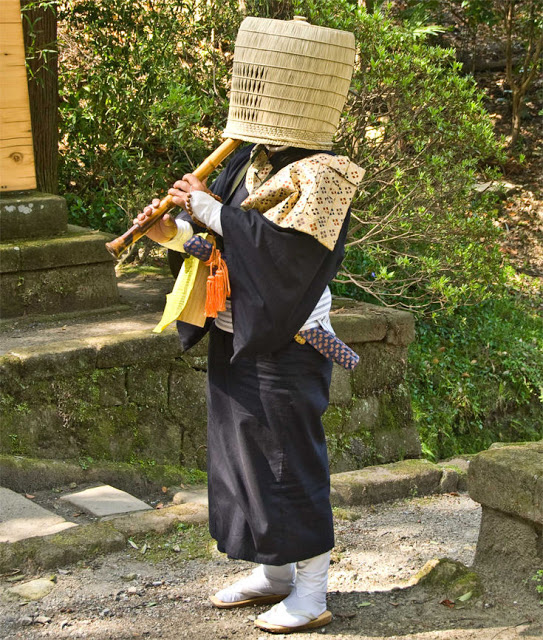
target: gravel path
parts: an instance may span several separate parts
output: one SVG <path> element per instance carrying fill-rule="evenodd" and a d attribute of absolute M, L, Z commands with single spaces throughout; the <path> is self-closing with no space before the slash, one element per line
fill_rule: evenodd
<path fill-rule="evenodd" d="M 419 585 L 408 587 L 404 584 L 431 558 L 446 556 L 470 564 L 473 559 L 480 518 L 480 507 L 464 495 L 445 495 L 407 500 L 363 509 L 338 510 L 336 514 L 337 545 L 334 551 L 329 588 L 329 606 L 335 620 L 326 628 L 310 633 L 274 636 L 293 640 L 321 635 L 338 640 L 408 640 L 530 640 L 543 637 L 543 610 L 526 585 L 486 584 L 485 596 L 450 608 L 441 603 L 448 594 L 431 592 Z M 26 605 L 0 600 L 0 638 L 89 638 L 94 640 L 147 638 L 217 640 L 237 639 L 262 640 L 274 637 L 254 628 L 251 620 L 262 609 L 249 608 L 227 611 L 214 610 L 207 599 L 209 594 L 249 571 L 249 563 L 228 560 L 214 550 L 205 528 L 194 528 L 159 537 L 155 536 L 134 540 L 138 547 L 58 571 L 56 588 L 39 602 Z"/>

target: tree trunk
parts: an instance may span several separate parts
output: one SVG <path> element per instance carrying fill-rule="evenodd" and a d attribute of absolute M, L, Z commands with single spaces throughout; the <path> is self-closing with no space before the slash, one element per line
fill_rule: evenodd
<path fill-rule="evenodd" d="M 522 92 L 517 89 L 513 88 L 512 97 L 512 116 L 511 139 L 510 147 L 514 148 L 519 137 L 521 125 L 521 112 L 523 104 L 523 97 Z"/>
<path fill-rule="evenodd" d="M 29 68 L 28 83 L 37 184 L 38 190 L 54 194 L 58 193 L 58 62 L 57 39 L 57 18 L 54 6 L 44 7 L 36 6 L 23 12 L 23 27 L 27 61 Z M 21 8 L 28 4 L 28 0 L 21 0 Z"/>

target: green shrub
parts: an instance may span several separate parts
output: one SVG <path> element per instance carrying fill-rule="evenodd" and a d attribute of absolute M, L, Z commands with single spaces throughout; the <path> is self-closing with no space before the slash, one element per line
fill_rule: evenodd
<path fill-rule="evenodd" d="M 340 147 L 366 170 L 361 193 L 355 201 L 347 255 L 340 281 L 342 294 L 430 313 L 442 310 L 450 312 L 457 306 L 490 296 L 489 285 L 502 283 L 502 259 L 497 244 L 498 231 L 493 222 L 498 210 L 492 197 L 474 197 L 473 184 L 487 172 L 487 164 L 501 154 L 490 121 L 472 79 L 461 76 L 451 51 L 427 45 L 418 33 L 398 25 L 379 13 L 368 15 L 358 10 L 352 25 L 356 33 L 360 59 L 353 81 L 354 90 L 338 141 Z"/>
<path fill-rule="evenodd" d="M 514 297 L 502 298 L 459 309 L 449 317 L 440 317 L 439 323 L 428 319 L 417 323 L 417 341 L 410 346 L 408 374 L 415 419 L 426 456 L 436 460 L 460 453 L 472 453 L 487 448 L 492 442 L 543 439 L 543 320 L 535 307 Z"/>
<path fill-rule="evenodd" d="M 61 103 L 61 187 L 69 203 L 72 220 L 76 223 L 114 232 L 123 231 L 138 209 L 158 194 L 164 194 L 168 187 L 207 155 L 209 149 L 216 145 L 227 111 L 226 89 L 228 50 L 236 31 L 237 10 L 232 21 L 232 3 L 226 2 L 216 14 L 207 3 L 172 0 L 156 0 L 152 3 L 141 0 L 84 0 L 62 3 L 59 13 L 61 54 L 59 75 Z"/>

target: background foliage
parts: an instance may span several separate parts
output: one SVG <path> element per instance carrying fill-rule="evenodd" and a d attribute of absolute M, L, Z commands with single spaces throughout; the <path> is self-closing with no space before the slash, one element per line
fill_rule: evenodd
<path fill-rule="evenodd" d="M 474 192 L 473 185 L 493 178 L 504 159 L 504 144 L 497 140 L 472 77 L 463 73 L 453 51 L 428 43 L 440 29 L 432 25 L 431 3 L 424 3 L 425 15 L 406 12 L 404 21 L 395 19 L 379 2 L 371 2 L 370 11 L 349 0 L 322 1 L 312 0 L 203 2 L 199 0 L 72 0 L 60 2 L 61 185 L 74 222 L 117 233 L 126 230 L 135 212 L 203 159 L 217 145 L 226 120 L 228 88 L 235 36 L 244 14 L 283 18 L 302 13 L 313 23 L 355 31 L 358 49 L 353 88 L 337 139 L 337 150 L 350 156 L 367 170 L 361 191 L 355 202 L 346 259 L 335 292 L 368 301 L 408 308 L 418 314 L 418 342 L 412 347 L 410 380 L 417 420 L 428 457 L 484 448 L 494 439 L 541 437 L 540 404 L 543 400 L 541 319 L 529 287 L 515 284 L 516 276 L 499 249 L 500 232 L 496 221 L 499 205 L 496 196 Z"/>

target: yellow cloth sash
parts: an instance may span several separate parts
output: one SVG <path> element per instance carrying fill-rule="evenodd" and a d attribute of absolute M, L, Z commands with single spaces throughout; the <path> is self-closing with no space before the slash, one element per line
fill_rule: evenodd
<path fill-rule="evenodd" d="M 179 320 L 198 326 L 203 327 L 206 320 L 205 310 L 206 290 L 206 283 L 209 269 L 204 262 L 193 256 L 188 256 L 184 261 L 171 293 L 166 296 L 166 305 L 161 320 L 153 330 L 154 333 L 160 333 L 174 321 Z M 208 233 L 200 234 L 205 239 Z"/>

